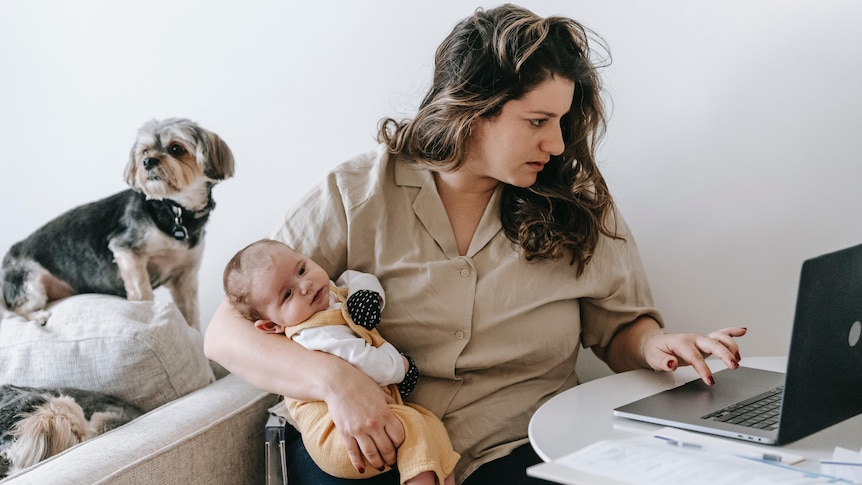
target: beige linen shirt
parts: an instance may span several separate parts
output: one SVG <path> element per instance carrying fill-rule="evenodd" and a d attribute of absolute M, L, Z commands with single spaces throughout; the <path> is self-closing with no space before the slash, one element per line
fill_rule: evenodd
<path fill-rule="evenodd" d="M 273 235 L 316 261 L 332 276 L 349 269 L 376 274 L 387 295 L 387 306 L 378 329 L 397 349 L 413 357 L 422 375 L 410 399 L 434 412 L 444 421 L 455 449 L 463 456 L 455 471 L 459 483 L 483 463 L 501 457 L 527 442 L 528 421 L 537 408 L 549 398 L 578 384 L 575 368 L 579 347 L 606 346 L 618 328 L 645 314 L 659 319 L 634 239 L 623 219 L 615 213 L 616 230 L 623 240 L 602 237 L 588 266 L 579 278 L 568 260 L 526 262 L 521 250 L 506 237 L 499 218 L 501 188 L 493 195 L 466 254 L 461 256 L 430 170 L 388 154 L 383 147 L 342 164 L 289 211 Z"/>

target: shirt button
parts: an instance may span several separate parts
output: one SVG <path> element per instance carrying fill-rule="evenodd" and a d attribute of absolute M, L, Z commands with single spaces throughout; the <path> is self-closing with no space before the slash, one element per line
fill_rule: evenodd
<path fill-rule="evenodd" d="M 464 332 L 462 331 L 456 331 L 455 333 L 455 337 L 460 340 L 464 338 Z"/>
<path fill-rule="evenodd" d="M 468 277 L 470 274 L 470 270 L 467 268 L 462 268 L 460 271 L 460 275 L 463 277 Z"/>

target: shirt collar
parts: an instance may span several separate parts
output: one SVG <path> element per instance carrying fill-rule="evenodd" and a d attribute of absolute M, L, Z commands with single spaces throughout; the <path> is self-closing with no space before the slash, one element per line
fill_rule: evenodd
<path fill-rule="evenodd" d="M 415 214 L 444 251 L 449 258 L 459 257 L 449 220 L 438 215 L 446 213 L 440 201 L 432 171 L 418 164 L 399 161 L 393 157 L 390 162 L 395 164 L 394 171 L 396 185 L 403 187 L 414 187 L 420 189 L 413 202 L 413 207 Z M 487 245 L 495 235 L 502 230 L 502 226 L 499 215 L 503 185 L 501 183 L 496 189 L 475 232 L 466 256 L 471 257 Z"/>

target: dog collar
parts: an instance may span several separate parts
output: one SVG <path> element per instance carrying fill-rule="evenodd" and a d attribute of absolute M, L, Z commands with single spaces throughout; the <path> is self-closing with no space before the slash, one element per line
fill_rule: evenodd
<path fill-rule="evenodd" d="M 169 199 L 148 199 L 147 203 L 150 207 L 155 220 L 160 229 L 178 241 L 188 241 L 193 247 L 196 243 L 198 233 L 205 223 L 213 206 L 212 202 L 202 210 L 194 212 L 185 209 L 174 201 Z"/>

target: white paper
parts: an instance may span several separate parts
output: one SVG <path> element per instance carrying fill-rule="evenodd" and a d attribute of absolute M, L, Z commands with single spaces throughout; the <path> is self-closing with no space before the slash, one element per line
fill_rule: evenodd
<path fill-rule="evenodd" d="M 745 484 L 768 485 L 800 485 L 830 483 L 851 483 L 791 466 L 747 459 L 729 455 L 718 455 L 700 451 L 692 451 L 670 446 L 652 436 L 625 440 L 607 440 L 601 441 L 554 461 L 555 464 L 624 482 L 639 485 L 653 485 L 707 483 L 714 485 L 734 485 Z M 564 477 L 548 477 L 566 483 L 583 483 L 579 482 L 567 482 Z"/>
<path fill-rule="evenodd" d="M 840 447 L 836 447 L 830 460 L 825 460 L 821 461 L 821 471 L 839 478 L 851 481 L 853 483 L 862 484 L 862 452 L 857 452 Z"/>

